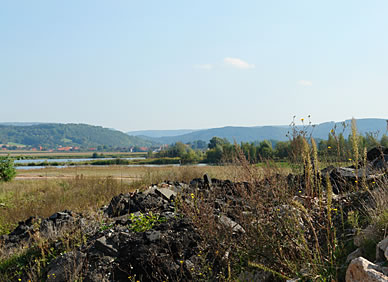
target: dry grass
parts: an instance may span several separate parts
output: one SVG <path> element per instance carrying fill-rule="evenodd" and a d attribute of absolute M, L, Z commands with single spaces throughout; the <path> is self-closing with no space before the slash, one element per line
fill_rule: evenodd
<path fill-rule="evenodd" d="M 37 157 L 48 157 L 52 158 L 59 157 L 63 158 L 67 157 L 69 158 L 74 156 L 77 157 L 92 157 L 93 153 L 95 153 L 95 151 L 89 152 L 57 152 L 37 151 L 15 150 L 11 150 L 13 151 L 0 151 L 0 156 L 8 156 L 6 155 L 14 156 Z M 97 153 L 105 155 L 105 156 L 110 155 L 121 155 L 129 157 L 134 157 L 143 156 L 147 153 L 141 152 L 132 153 L 130 152 L 97 152 Z"/>
<path fill-rule="evenodd" d="M 154 167 L 139 167 L 111 166 L 105 167 L 51 168 L 23 171 L 19 171 L 15 181 L 8 183 L 0 183 L 0 234 L 7 233 L 15 227 L 18 221 L 24 220 L 31 216 L 37 216 L 46 217 L 58 211 L 67 209 L 79 212 L 95 212 L 102 206 L 109 203 L 112 197 L 120 193 L 126 193 L 139 189 L 145 189 L 150 185 L 167 180 L 188 182 L 192 179 L 202 177 L 206 172 L 209 176 L 223 179 L 242 180 L 239 168 L 231 166 L 208 166 L 204 167 L 198 166 L 188 166 L 176 167 L 172 166 Z M 263 169 L 257 169 L 258 173 Z"/>
<path fill-rule="evenodd" d="M 145 178 L 152 183 L 154 183 L 166 180 L 177 181 L 183 181 L 187 182 L 197 177 L 202 177 L 206 172 L 210 177 L 240 181 L 245 180 L 241 172 L 241 168 L 237 166 L 160 166 L 156 167 L 136 166 L 131 167 L 125 166 L 112 166 L 114 165 L 101 167 L 97 166 L 73 167 L 61 168 L 49 167 L 42 169 L 20 170 L 17 173 L 17 179 L 34 178 L 39 178 L 43 179 L 48 178 L 74 178 L 81 175 L 85 177 L 111 177 L 120 179 L 121 178 L 129 180 L 144 180 Z M 257 168 L 258 173 L 264 169 L 262 168 Z"/>

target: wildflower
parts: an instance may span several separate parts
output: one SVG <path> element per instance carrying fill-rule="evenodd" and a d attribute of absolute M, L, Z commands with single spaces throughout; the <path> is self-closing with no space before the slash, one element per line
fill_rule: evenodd
<path fill-rule="evenodd" d="M 328 145 L 328 149 L 331 149 L 333 147 L 329 146 Z"/>
<path fill-rule="evenodd" d="M 375 184 L 375 181 L 371 182 L 374 184 Z"/>
<path fill-rule="evenodd" d="M 352 161 L 352 159 L 350 158 L 347 160 Z"/>
<path fill-rule="evenodd" d="M 355 184 L 356 183 L 359 181 L 355 180 Z"/>
<path fill-rule="evenodd" d="M 300 190 L 297 192 L 302 193 L 302 191 Z"/>
<path fill-rule="evenodd" d="M 20 277 L 18 280 L 18 281 L 22 281 Z"/>
<path fill-rule="evenodd" d="M 182 260 L 179 262 L 182 264 L 185 262 Z"/>
<path fill-rule="evenodd" d="M 193 200 L 195 196 L 194 193 L 191 193 L 191 197 Z"/>

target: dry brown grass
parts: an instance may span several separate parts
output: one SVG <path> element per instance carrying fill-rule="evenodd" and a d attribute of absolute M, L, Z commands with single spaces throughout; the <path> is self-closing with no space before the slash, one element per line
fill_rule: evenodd
<path fill-rule="evenodd" d="M 102 206 L 109 203 L 112 197 L 120 193 L 126 193 L 139 189 L 144 189 L 151 185 L 167 180 L 188 182 L 192 179 L 202 177 L 206 172 L 209 176 L 223 179 L 242 180 L 239 167 L 231 166 L 188 166 L 176 167 L 172 166 L 154 167 L 140 167 L 111 166 L 107 167 L 92 167 L 64 168 L 60 169 L 51 167 L 49 168 L 24 171 L 18 171 L 17 179 L 9 183 L 0 183 L 0 234 L 8 233 L 18 222 L 32 216 L 46 217 L 58 211 L 67 209 L 79 212 L 95 212 Z"/>
<path fill-rule="evenodd" d="M 92 157 L 92 156 L 95 151 L 89 152 L 57 152 L 37 151 L 15 150 L 11 150 L 13 151 L 0 151 L 0 156 L 3 155 L 8 156 L 6 155 L 15 156 L 40 157 L 49 157 L 53 158 L 58 157 L 64 158 L 65 157 L 70 157 L 74 156 L 79 157 Z M 132 157 L 143 156 L 147 153 L 138 152 L 140 153 L 122 152 L 97 152 L 97 153 L 105 155 L 124 155 L 128 157 Z"/>

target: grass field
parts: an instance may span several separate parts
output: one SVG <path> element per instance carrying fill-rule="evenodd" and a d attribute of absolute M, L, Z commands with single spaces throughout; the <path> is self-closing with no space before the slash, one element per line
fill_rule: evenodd
<path fill-rule="evenodd" d="M 188 182 L 194 178 L 202 177 L 206 173 L 211 177 L 223 179 L 242 180 L 243 175 L 238 167 L 234 166 L 183 166 L 179 167 L 173 166 L 149 167 L 140 166 L 136 167 L 119 166 L 97 167 L 75 167 L 61 168 L 49 167 L 44 169 L 26 170 L 19 170 L 14 181 L 6 183 L 0 183 L 0 234 L 6 234 L 15 227 L 18 222 L 32 216 L 46 217 L 57 211 L 68 209 L 79 212 L 95 212 L 102 206 L 109 203 L 112 197 L 120 193 L 125 193 L 139 189 L 145 189 L 151 185 L 167 180 Z"/>

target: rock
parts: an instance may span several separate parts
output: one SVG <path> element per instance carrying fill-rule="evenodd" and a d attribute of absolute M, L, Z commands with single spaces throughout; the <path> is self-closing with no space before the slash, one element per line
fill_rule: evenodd
<path fill-rule="evenodd" d="M 371 224 L 364 229 L 357 235 L 354 238 L 354 245 L 358 247 L 360 247 L 363 241 L 364 241 L 367 239 L 375 239 L 376 235 L 376 233 L 373 226 Z"/>
<path fill-rule="evenodd" d="M 159 231 L 149 231 L 145 232 L 145 237 L 148 241 L 153 243 L 154 242 L 155 242 L 161 239 L 161 232 Z"/>
<path fill-rule="evenodd" d="M 220 223 L 221 223 L 226 226 L 231 228 L 233 231 L 234 232 L 240 232 L 245 233 L 245 231 L 241 225 L 235 222 L 231 219 L 228 217 L 224 215 L 221 215 L 219 218 Z"/>
<path fill-rule="evenodd" d="M 367 152 L 367 160 L 370 162 L 372 162 L 378 158 L 380 158 L 385 155 L 383 154 L 388 154 L 388 148 L 386 149 L 383 147 L 380 148 L 376 147 L 371 149 Z"/>
<path fill-rule="evenodd" d="M 112 245 L 112 244 L 107 243 L 107 238 L 104 236 L 95 241 L 95 248 L 99 250 L 105 254 L 109 256 L 117 257 L 118 255 L 118 251 Z"/>
<path fill-rule="evenodd" d="M 382 157 L 377 159 L 373 162 L 372 161 L 372 165 L 375 169 L 379 170 L 386 169 L 388 166 L 388 154 L 387 154 Z"/>
<path fill-rule="evenodd" d="M 388 260 L 388 237 L 386 237 L 386 238 L 378 243 L 376 247 L 376 261 L 381 261 Z"/>
<path fill-rule="evenodd" d="M 383 272 L 383 268 L 377 265 L 370 262 L 363 257 L 359 257 L 352 260 L 347 270 L 346 275 L 346 282 L 364 282 L 368 281 L 375 282 L 379 282 L 388 281 L 388 277 Z"/>
<path fill-rule="evenodd" d="M 130 210 L 130 205 L 131 195 L 129 194 L 121 194 L 112 198 L 112 199 L 108 207 L 105 212 L 107 214 L 111 217 L 117 217 L 126 214 L 128 214 Z"/>
<path fill-rule="evenodd" d="M 37 217 L 31 217 L 24 221 L 20 221 L 18 225 L 11 233 L 6 236 L 0 236 L 0 241 L 2 245 L 5 249 L 8 249 L 16 247 L 22 244 L 31 244 L 33 240 L 35 234 L 40 233 L 40 236 L 50 238 L 58 236 L 63 231 L 65 227 L 69 226 L 74 229 L 80 222 L 80 216 L 70 211 L 65 210 L 65 211 L 56 213 L 45 219 Z"/>
<path fill-rule="evenodd" d="M 51 262 L 48 266 L 47 279 L 46 281 L 54 282 L 55 281 L 75 281 L 81 270 L 83 265 L 84 260 L 86 255 L 78 251 L 72 251 L 58 257 Z"/>
<path fill-rule="evenodd" d="M 204 184 L 209 187 L 213 186 L 212 185 L 212 181 L 210 177 L 206 174 L 204 176 Z"/>
<path fill-rule="evenodd" d="M 264 271 L 265 270 L 256 270 L 252 271 L 245 271 L 239 274 L 238 280 L 237 281 L 245 282 L 249 282 L 253 281 L 258 282 L 265 282 L 276 281 L 272 273 Z"/>
<path fill-rule="evenodd" d="M 194 188 L 198 188 L 203 187 L 204 183 L 203 179 L 199 178 L 196 178 L 190 181 L 190 186 L 192 186 Z"/>
<path fill-rule="evenodd" d="M 357 249 L 348 255 L 346 260 L 346 264 L 347 264 L 353 260 L 354 259 L 362 256 L 362 252 L 360 248 L 357 248 Z"/>
<path fill-rule="evenodd" d="M 166 199 L 170 201 L 174 199 L 176 196 L 177 194 L 178 193 L 167 188 L 158 188 L 156 189 L 155 190 L 156 194 L 157 194 L 164 197 Z"/>

